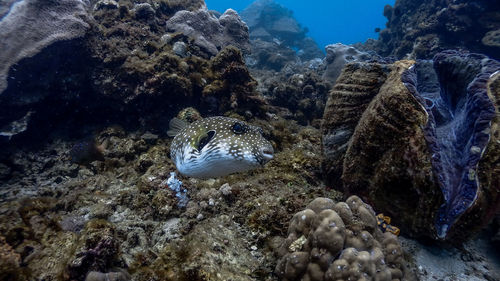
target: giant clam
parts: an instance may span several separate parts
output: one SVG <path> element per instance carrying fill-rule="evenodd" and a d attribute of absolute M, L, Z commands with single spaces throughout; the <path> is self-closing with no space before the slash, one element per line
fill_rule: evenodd
<path fill-rule="evenodd" d="M 325 110 L 323 128 L 323 165 L 327 183 L 342 188 L 349 194 L 359 194 L 377 210 L 389 214 L 407 233 L 457 241 L 462 241 L 486 224 L 500 206 L 500 138 L 499 134 L 500 63 L 481 55 L 464 53 L 456 51 L 445 51 L 436 55 L 432 61 L 398 61 L 392 64 L 368 63 L 351 63 L 345 67 L 331 93 Z"/>

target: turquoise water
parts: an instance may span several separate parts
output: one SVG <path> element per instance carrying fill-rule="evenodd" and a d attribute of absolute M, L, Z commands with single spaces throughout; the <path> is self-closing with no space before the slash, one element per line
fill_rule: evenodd
<path fill-rule="evenodd" d="M 363 42 L 369 38 L 378 38 L 378 34 L 374 31 L 377 27 L 383 29 L 387 20 L 383 15 L 383 9 L 386 4 L 394 5 L 395 0 L 349 0 L 339 1 L 333 0 L 329 1 L 307 0 L 309 1 L 299 0 L 288 1 L 282 0 L 275 0 L 279 3 L 293 11 L 298 22 L 309 29 L 308 35 L 314 38 L 321 48 L 328 44 L 340 42 L 346 44 L 350 44 L 358 42 Z M 232 8 L 239 12 L 252 3 L 254 0 L 206 0 L 207 8 L 223 12 L 228 8 Z"/>

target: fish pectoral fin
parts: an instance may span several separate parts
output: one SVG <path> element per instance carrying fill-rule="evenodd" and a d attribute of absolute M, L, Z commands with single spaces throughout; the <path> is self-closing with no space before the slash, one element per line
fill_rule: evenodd
<path fill-rule="evenodd" d="M 167 134 L 169 137 L 173 137 L 177 135 L 182 130 L 188 126 L 188 123 L 178 118 L 174 117 L 169 123 L 169 131 L 168 129 Z"/>

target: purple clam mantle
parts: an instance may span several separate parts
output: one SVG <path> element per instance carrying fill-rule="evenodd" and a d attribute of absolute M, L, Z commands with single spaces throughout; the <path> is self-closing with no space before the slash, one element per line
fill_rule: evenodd
<path fill-rule="evenodd" d="M 420 61 L 403 73 L 401 79 L 407 88 L 425 109 L 428 115 L 428 120 L 423 130 L 431 157 L 432 168 L 437 182 L 443 194 L 444 202 L 440 207 L 435 218 L 436 235 L 441 239 L 445 239 L 450 229 L 470 207 L 475 204 L 481 190 L 478 172 L 479 163 L 486 149 L 490 139 L 492 121 L 495 117 L 496 112 L 494 103 L 488 95 L 487 88 L 488 80 L 500 70 L 500 63 L 483 55 L 464 53 L 456 51 L 445 51 L 436 55 L 432 61 Z"/>

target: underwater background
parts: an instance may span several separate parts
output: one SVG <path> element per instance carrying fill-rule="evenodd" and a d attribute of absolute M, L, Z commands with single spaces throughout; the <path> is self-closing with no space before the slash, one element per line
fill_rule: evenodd
<path fill-rule="evenodd" d="M 352 44 L 365 41 L 369 38 L 379 38 L 375 28 L 383 29 L 387 20 L 383 14 L 384 5 L 394 5 L 394 1 L 378 0 L 370 1 L 364 0 L 342 1 L 290 1 L 282 0 L 276 2 L 286 7 L 293 12 L 294 17 L 305 27 L 307 27 L 309 31 L 308 35 L 315 39 L 315 40 L 321 48 L 329 44 L 336 43 Z M 222 13 L 227 9 L 230 8 L 240 12 L 253 2 L 252 0 L 238 1 L 214 0 L 206 1 L 208 9 L 216 10 Z"/>
<path fill-rule="evenodd" d="M 222 2 L 196 0 L 2 0 L 0 10 L 0 280 L 134 280 L 210 281 L 227 280 L 392 280 L 500 281 L 500 2 L 487 0 L 426 1 L 422 0 L 370 1 L 277 1 L 269 0 Z"/>

